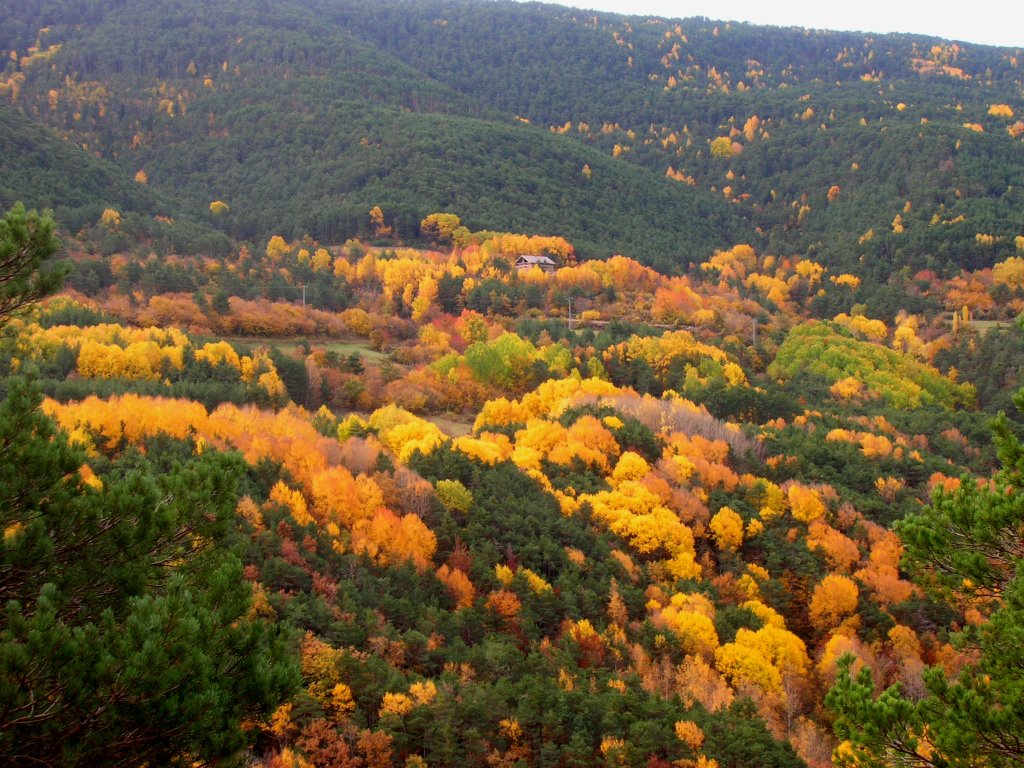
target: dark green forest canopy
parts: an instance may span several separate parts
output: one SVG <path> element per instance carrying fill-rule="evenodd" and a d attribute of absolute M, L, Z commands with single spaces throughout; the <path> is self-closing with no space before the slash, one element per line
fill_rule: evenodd
<path fill-rule="evenodd" d="M 120 168 L 115 192 L 141 168 L 149 175 L 148 194 L 161 192 L 185 215 L 243 240 L 309 234 L 329 242 L 371 234 L 366 212 L 378 204 L 401 241 L 416 242 L 420 218 L 437 210 L 454 210 L 471 229 L 504 229 L 566 236 L 584 257 L 621 253 L 679 271 L 717 249 L 745 241 L 781 254 L 805 253 L 831 266 L 864 274 L 987 266 L 1004 257 L 1024 227 L 1019 179 L 1024 177 L 1024 141 L 1012 130 L 1022 111 L 1020 51 L 904 35 L 880 35 L 780 29 L 699 19 L 671 20 L 596 14 L 547 5 L 439 0 L 396 1 L 288 0 L 270 7 L 253 2 L 59 3 L 36 0 L 14 8 L 0 35 L 7 95 L 24 114 Z M 102 201 L 94 183 L 52 190 L 44 202 L 78 212 L 75 227 Z M 229 203 L 230 214 L 213 219 L 206 208 L 213 199 Z M 732 140 L 732 151 L 711 153 L 712 139 Z M 101 171 L 83 167 L 68 176 L 92 178 Z M 667 170 L 692 180 L 694 186 L 665 178 Z M 148 212 L 157 204 L 133 202 Z M 1010 109 L 990 114 L 993 103 Z M 891 226 L 899 214 L 904 232 Z"/>
<path fill-rule="evenodd" d="M 53 210 L 59 225 L 66 230 L 74 232 L 96 223 L 106 208 L 113 208 L 124 214 L 126 235 L 152 238 L 166 243 L 168 249 L 189 252 L 226 253 L 230 246 L 230 239 L 207 222 L 189 215 L 187 203 L 173 202 L 172 196 L 136 183 L 129 174 L 115 164 L 97 158 L 71 143 L 64 141 L 52 131 L 28 119 L 14 108 L 0 104 L 0 208 L 7 209 L 20 200 L 32 208 Z"/>

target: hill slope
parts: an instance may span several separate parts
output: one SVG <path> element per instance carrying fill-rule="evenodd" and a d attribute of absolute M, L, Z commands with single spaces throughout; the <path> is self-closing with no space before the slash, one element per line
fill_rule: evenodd
<path fill-rule="evenodd" d="M 885 276 L 895 268 L 974 268 L 1007 257 L 1024 227 L 1024 201 L 1014 180 L 1024 176 L 1021 51 L 953 43 L 912 35 L 880 36 L 771 28 L 694 19 L 680 21 L 586 13 L 553 6 L 469 0 L 289 0 L 269 7 L 251 0 L 215 4 L 121 1 L 96 9 L 83 0 L 63 5 L 37 0 L 20 6 L 0 38 L 3 91 L 28 115 L 117 162 L 129 173 L 145 168 L 153 185 L 188 201 L 198 215 L 213 198 L 229 201 L 233 212 L 220 223 L 234 236 L 259 239 L 275 232 L 333 240 L 369 235 L 366 211 L 379 204 L 402 238 L 415 238 L 419 218 L 438 209 L 453 209 L 472 228 L 505 228 L 565 235 L 587 256 L 621 251 L 661 266 L 679 268 L 737 240 L 754 240 L 780 254 L 807 253 L 834 267 Z"/>
<path fill-rule="evenodd" d="M 324 11 L 357 34 L 395 53 L 436 79 L 471 96 L 558 130 L 571 123 L 568 135 L 662 174 L 670 167 L 712 191 L 726 190 L 770 237 L 770 248 L 781 253 L 809 252 L 831 264 L 853 269 L 876 260 L 882 273 L 894 264 L 924 267 L 991 265 L 1001 249 L 1013 252 L 1012 238 L 1024 231 L 1020 191 L 1013 181 L 1024 173 L 1024 125 L 1020 124 L 1023 51 L 949 42 L 915 35 L 881 35 L 773 28 L 700 19 L 669 20 L 586 13 L 561 7 L 447 0 L 324 2 Z M 884 235 L 899 213 L 907 236 L 859 242 L 868 229 Z M 715 138 L 730 140 L 720 153 L 710 151 Z M 976 240 L 977 233 L 994 235 L 997 247 Z M 958 223 L 927 231 L 935 218 Z M 831 187 L 840 186 L 838 199 L 827 200 Z"/>
<path fill-rule="evenodd" d="M 18 200 L 36 209 L 54 209 L 56 217 L 64 228 L 74 232 L 96 223 L 106 208 L 114 208 L 124 215 L 134 229 L 132 236 L 162 242 L 167 249 L 190 252 L 199 250 L 214 253 L 225 253 L 230 245 L 230 239 L 199 218 L 189 216 L 171 198 L 136 181 L 115 164 L 97 158 L 57 136 L 51 131 L 29 120 L 16 110 L 0 103 L 0 208 L 5 210 Z"/>
<path fill-rule="evenodd" d="M 615 251 L 638 253 L 666 265 L 699 260 L 733 239 L 754 238 L 753 231 L 725 201 L 608 157 L 603 153 L 530 126 L 434 80 L 323 19 L 312 6 L 289 2 L 261 12 L 256 3 L 210 7 L 188 4 L 121 4 L 96 25 L 53 27 L 37 48 L 51 50 L 48 66 L 20 63 L 24 80 L 19 101 L 26 113 L 68 136 L 101 151 L 129 171 L 144 168 L 152 185 L 187 200 L 197 213 L 215 198 L 228 202 L 232 210 L 223 223 L 233 235 L 252 239 L 309 233 L 330 242 L 368 233 L 368 209 L 380 204 L 401 238 L 417 237 L 420 218 L 436 210 L 456 210 L 472 229 L 512 229 L 565 235 L 586 255 L 609 255 Z"/>

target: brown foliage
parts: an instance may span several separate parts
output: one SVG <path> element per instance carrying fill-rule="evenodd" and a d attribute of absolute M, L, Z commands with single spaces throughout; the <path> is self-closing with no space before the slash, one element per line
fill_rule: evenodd
<path fill-rule="evenodd" d="M 450 555 L 447 557 L 447 562 L 450 567 L 468 574 L 471 572 L 473 564 L 473 557 L 470 551 L 463 541 L 457 540 Z"/>
<path fill-rule="evenodd" d="M 415 514 L 420 517 L 426 516 L 430 511 L 435 495 L 433 486 L 418 474 L 404 466 L 399 466 L 391 475 L 383 474 L 377 474 L 374 478 L 380 488 L 387 506 Z"/>
<path fill-rule="evenodd" d="M 832 764 L 832 754 L 836 744 L 835 739 L 828 733 L 806 717 L 799 717 L 789 733 L 789 741 L 798 754 L 807 764 L 809 768 L 830 768 Z"/>
<path fill-rule="evenodd" d="M 339 461 L 355 475 L 370 474 L 376 466 L 383 447 L 375 437 L 371 436 L 365 438 L 351 437 L 341 443 Z"/>
<path fill-rule="evenodd" d="M 364 762 L 362 758 L 354 754 L 348 742 L 324 719 L 315 719 L 305 727 L 296 741 L 296 746 L 304 752 L 316 768 L 362 768 Z"/>
<path fill-rule="evenodd" d="M 686 658 L 675 670 L 674 677 L 675 689 L 688 707 L 698 702 L 711 713 L 729 705 L 733 700 L 734 694 L 720 674 L 699 656 L 694 655 Z"/>
<path fill-rule="evenodd" d="M 393 768 L 393 738 L 385 732 L 364 730 L 361 734 L 356 743 L 357 748 L 364 756 L 366 768 Z"/>

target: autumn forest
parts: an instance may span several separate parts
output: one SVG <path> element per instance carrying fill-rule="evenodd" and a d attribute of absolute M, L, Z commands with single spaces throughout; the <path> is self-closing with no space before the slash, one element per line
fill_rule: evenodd
<path fill-rule="evenodd" d="M 1004 768 L 1024 760 L 1024 52 L 910 35 L 866 35 L 688 19 L 628 17 L 500 0 L 146 0 L 24 0 L 0 27 L 0 765 L 234 765 L 255 768 L 631 767 L 642 768 Z"/>

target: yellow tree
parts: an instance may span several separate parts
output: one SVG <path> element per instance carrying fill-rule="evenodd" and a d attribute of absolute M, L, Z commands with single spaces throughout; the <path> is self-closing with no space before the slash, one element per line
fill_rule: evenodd
<path fill-rule="evenodd" d="M 375 205 L 369 212 L 369 217 L 372 230 L 376 236 L 384 237 L 389 235 L 393 232 L 391 227 L 386 226 L 385 222 L 384 213 L 379 205 Z"/>
<path fill-rule="evenodd" d="M 269 240 L 266 247 L 266 254 L 269 260 L 275 263 L 279 262 L 288 252 L 288 245 L 282 237 L 278 235 L 274 235 Z"/>
<path fill-rule="evenodd" d="M 685 654 L 699 654 L 709 658 L 719 646 L 719 639 L 712 618 L 704 613 L 690 609 L 683 600 L 677 599 L 685 596 L 676 595 L 670 603 L 655 616 L 655 623 L 664 626 L 672 631 Z"/>
<path fill-rule="evenodd" d="M 713 157 L 722 158 L 731 158 L 734 154 L 733 143 L 729 137 L 718 137 L 711 142 L 710 149 Z"/>
<path fill-rule="evenodd" d="M 420 223 L 420 230 L 423 235 L 438 242 L 451 242 L 455 231 L 461 226 L 461 220 L 457 215 L 449 213 L 433 213 L 424 218 Z"/>
<path fill-rule="evenodd" d="M 121 224 L 121 215 L 116 209 L 110 208 L 106 208 L 102 213 L 100 220 L 101 225 L 106 228 L 112 230 L 117 230 Z"/>
<path fill-rule="evenodd" d="M 859 596 L 859 591 L 856 585 L 850 578 L 837 574 L 829 574 L 814 588 L 809 608 L 809 615 L 812 623 L 820 630 L 827 630 L 835 628 L 846 618 L 856 612 Z"/>
<path fill-rule="evenodd" d="M 421 322 L 433 306 L 436 300 L 438 291 L 438 283 L 429 275 L 425 275 L 420 282 L 416 297 L 412 303 L 411 307 L 412 311 L 412 318 L 414 322 Z"/>
<path fill-rule="evenodd" d="M 813 489 L 794 484 L 788 490 L 788 498 L 792 515 L 798 521 L 809 523 L 825 514 L 825 508 L 818 493 Z"/>
<path fill-rule="evenodd" d="M 312 266 L 315 271 L 327 271 L 331 266 L 331 253 L 324 248 L 318 248 L 315 252 L 312 259 Z"/>
<path fill-rule="evenodd" d="M 744 528 L 744 524 L 740 515 L 727 506 L 723 506 L 712 518 L 709 525 L 717 545 L 721 551 L 736 551 L 742 545 Z"/>

